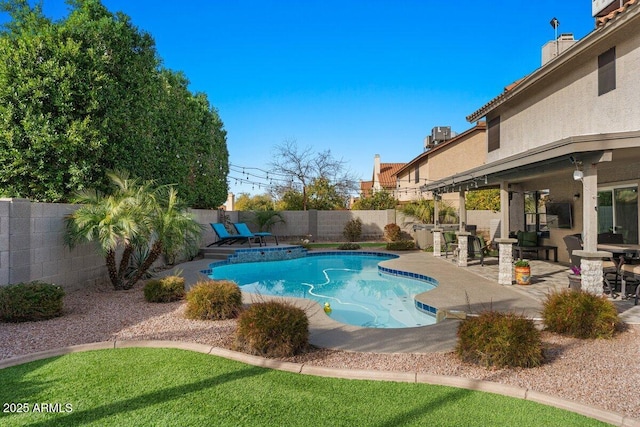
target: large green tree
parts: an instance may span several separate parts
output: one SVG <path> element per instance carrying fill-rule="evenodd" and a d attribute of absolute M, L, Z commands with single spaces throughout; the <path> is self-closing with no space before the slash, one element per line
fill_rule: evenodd
<path fill-rule="evenodd" d="M 242 193 L 236 198 L 235 205 L 235 210 L 240 211 L 268 211 L 274 209 L 274 201 L 271 195 L 267 194 L 255 195 L 252 196 L 248 193 Z"/>
<path fill-rule="evenodd" d="M 483 189 L 481 190 L 473 190 L 466 193 L 466 210 L 491 210 L 495 212 L 500 210 L 500 189 Z"/>
<path fill-rule="evenodd" d="M 105 171 L 112 169 L 130 170 L 143 179 L 154 179 L 160 184 L 175 184 L 187 203 L 195 207 L 216 207 L 226 199 L 228 163 L 225 132 L 219 116 L 203 94 L 193 94 L 187 90 L 188 80 L 180 73 L 161 69 L 153 38 L 148 33 L 138 30 L 124 13 L 111 13 L 97 0 L 69 0 L 71 13 L 65 19 L 53 22 L 44 16 L 39 5 L 32 7 L 24 0 L 3 0 L 0 6 L 11 18 L 0 34 L 0 127 L 0 190 L 4 196 L 19 196 L 41 201 L 67 201 L 75 191 L 85 188 L 107 189 Z"/>
<path fill-rule="evenodd" d="M 381 190 L 373 192 L 370 196 L 362 197 L 356 201 L 352 207 L 353 210 L 374 210 L 395 209 L 398 203 L 391 193 L 385 190 Z"/>

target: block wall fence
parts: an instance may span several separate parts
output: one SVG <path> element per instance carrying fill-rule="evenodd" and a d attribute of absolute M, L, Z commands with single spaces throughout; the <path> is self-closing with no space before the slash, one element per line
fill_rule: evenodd
<path fill-rule="evenodd" d="M 69 204 L 37 203 L 18 198 L 0 198 L 0 286 L 10 284 L 38 280 L 56 284 L 70 290 L 85 287 L 89 285 L 109 283 L 103 257 L 93 243 L 83 244 L 71 249 L 64 244 L 64 217 L 75 210 L 77 205 Z M 396 210 L 368 211 L 311 211 L 285 211 L 281 213 L 286 222 L 276 224 L 271 231 L 278 236 L 283 243 L 296 242 L 302 239 L 314 241 L 344 241 L 343 233 L 344 227 L 349 220 L 359 217 L 362 221 L 362 241 L 382 240 L 385 224 L 396 223 L 411 235 L 413 222 Z M 209 223 L 225 221 L 225 215 L 230 222 L 245 222 L 255 231 L 251 212 L 205 210 L 192 210 L 193 217 L 204 226 L 202 244 L 206 245 L 216 240 Z M 485 223 L 483 211 L 468 211 L 468 223 L 473 223 L 475 213 Z M 489 230 L 489 223 L 483 224 L 478 223 L 478 231 Z"/>

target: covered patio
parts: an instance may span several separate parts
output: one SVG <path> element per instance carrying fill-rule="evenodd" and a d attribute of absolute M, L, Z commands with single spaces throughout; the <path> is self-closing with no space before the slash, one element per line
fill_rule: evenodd
<path fill-rule="evenodd" d="M 457 192 L 463 203 L 466 191 L 487 188 L 500 188 L 501 201 L 499 238 L 493 240 L 507 252 L 500 258 L 506 263 L 513 259 L 512 246 L 517 242 L 513 239 L 518 231 L 536 232 L 539 245 L 558 248 L 559 261 L 567 265 L 571 259 L 563 239 L 566 235 L 580 235 L 583 243 L 582 250 L 575 253 L 581 257 L 582 287 L 596 293 L 602 293 L 602 259 L 613 257 L 611 252 L 598 249 L 598 235 L 605 233 L 616 234 L 620 242 L 631 248 L 638 244 L 638 185 L 640 181 L 640 132 L 622 132 L 624 133 L 588 135 L 569 138 L 539 147 L 423 185 L 422 191 L 431 193 L 437 202 L 443 193 Z M 509 278 L 503 277 L 500 283 L 507 284 L 511 282 L 511 266 L 504 265 L 501 273 L 495 274 L 494 279 L 509 272 Z M 465 204 L 461 203 L 459 228 L 463 236 L 466 219 Z"/>

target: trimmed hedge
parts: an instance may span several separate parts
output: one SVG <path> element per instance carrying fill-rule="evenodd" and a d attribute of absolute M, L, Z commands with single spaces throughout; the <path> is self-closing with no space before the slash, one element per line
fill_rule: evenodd
<path fill-rule="evenodd" d="M 587 292 L 568 289 L 562 292 L 557 292 L 549 294 L 543 304 L 542 316 L 547 330 L 558 333 L 572 336 L 578 338 L 611 338 L 622 325 L 615 305 L 604 296 L 600 296 Z"/>
<path fill-rule="evenodd" d="M 190 319 L 207 320 L 220 320 L 234 318 L 238 316 L 242 309 L 242 295 L 239 287 L 235 282 L 223 280 L 214 280 L 209 279 L 196 283 L 186 295 L 187 305 L 185 312 L 185 316 Z"/>
<path fill-rule="evenodd" d="M 303 351 L 308 347 L 309 332 L 308 328 L 309 322 L 305 311 L 286 302 L 271 301 L 256 303 L 246 310 L 239 316 L 235 344 L 237 350 L 266 357 L 288 357 Z"/>
<path fill-rule="evenodd" d="M 6 322 L 15 322 L 38 321 L 57 317 L 62 315 L 63 306 L 64 290 L 59 286 L 42 282 L 35 281 L 28 283 L 21 283 L 0 287 L 0 319 Z"/>
<path fill-rule="evenodd" d="M 149 280 L 145 285 L 143 290 L 146 301 L 151 302 L 163 303 L 176 301 L 185 297 L 185 279 L 182 277 L 173 275 L 158 279 Z"/>
<path fill-rule="evenodd" d="M 511 313 L 504 313 L 493 311 L 486 311 L 475 317 L 468 318 L 460 324 L 457 332 L 458 340 L 456 352 L 463 361 L 487 367 L 535 367 L 541 365 L 543 361 L 542 341 L 540 331 L 537 330 L 533 321 L 522 316 Z"/>
<path fill-rule="evenodd" d="M 398 241 L 388 242 L 386 245 L 386 249 L 389 250 L 394 250 L 398 251 L 407 250 L 411 250 L 415 249 L 415 242 L 412 240 L 402 240 Z"/>

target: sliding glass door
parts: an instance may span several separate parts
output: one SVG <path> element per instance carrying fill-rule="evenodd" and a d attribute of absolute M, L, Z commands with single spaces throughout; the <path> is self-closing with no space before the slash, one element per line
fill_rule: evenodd
<path fill-rule="evenodd" d="M 638 190 L 637 186 L 622 186 L 624 187 L 601 188 L 598 192 L 598 233 L 612 232 L 622 234 L 624 243 L 638 244 Z"/>

